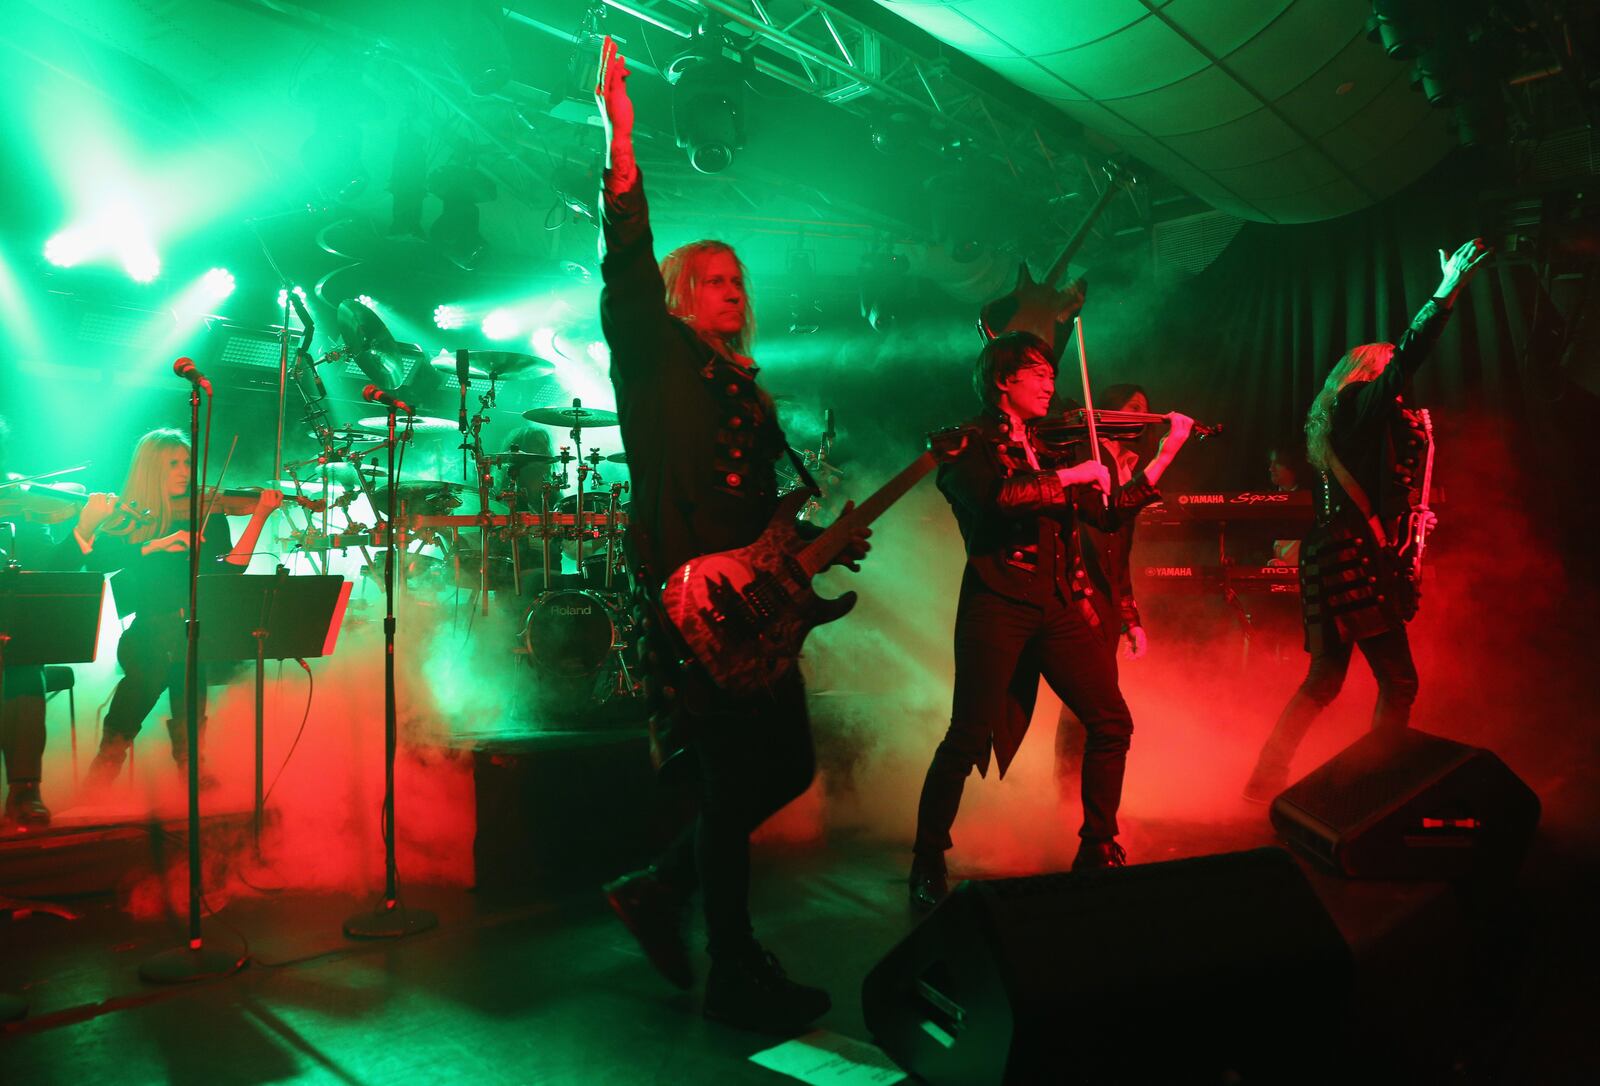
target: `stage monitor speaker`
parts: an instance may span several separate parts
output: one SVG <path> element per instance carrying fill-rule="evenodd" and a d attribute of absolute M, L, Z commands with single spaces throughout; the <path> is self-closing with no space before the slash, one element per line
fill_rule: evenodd
<path fill-rule="evenodd" d="M 1271 805 L 1271 821 L 1284 841 L 1328 868 L 1353 878 L 1446 880 L 1502 876 L 1514 871 L 1525 853 L 1541 814 L 1538 796 L 1491 752 L 1409 729 L 1368 734 L 1280 794 Z"/>
<path fill-rule="evenodd" d="M 1220 1081 L 1228 1071 L 1265 1076 L 1305 1065 L 1348 1021 L 1352 953 L 1293 858 L 1283 849 L 1270 848 L 1088 873 L 964 882 L 871 970 L 862 987 L 866 1026 L 887 1055 L 934 1086 L 1091 1081 Z"/>

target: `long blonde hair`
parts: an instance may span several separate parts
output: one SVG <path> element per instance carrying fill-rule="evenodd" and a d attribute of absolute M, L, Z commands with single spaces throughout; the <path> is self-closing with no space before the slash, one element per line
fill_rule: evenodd
<path fill-rule="evenodd" d="M 149 431 L 141 437 L 136 445 L 127 478 L 120 499 L 129 506 L 155 514 L 152 522 L 129 533 L 130 542 L 142 542 L 167 534 L 172 530 L 176 512 L 173 499 L 166 490 L 167 456 L 174 449 L 190 450 L 189 437 L 179 429 L 164 428 Z"/>
<path fill-rule="evenodd" d="M 666 288 L 666 302 L 669 313 L 684 320 L 699 333 L 695 319 L 695 301 L 705 266 L 711 256 L 724 252 L 733 258 L 745 283 L 743 290 L 745 303 L 744 324 L 740 333 L 726 341 L 726 346 L 735 353 L 746 356 L 751 355 L 755 336 L 754 310 L 745 265 L 731 246 L 721 241 L 707 239 L 689 243 L 671 251 L 661 262 L 661 272 Z"/>
<path fill-rule="evenodd" d="M 1316 471 L 1328 471 L 1333 408 L 1339 393 L 1349 385 L 1371 381 L 1384 372 L 1396 348 L 1393 343 L 1373 343 L 1357 346 L 1349 350 L 1332 369 L 1307 413 L 1305 427 L 1307 460 Z"/>

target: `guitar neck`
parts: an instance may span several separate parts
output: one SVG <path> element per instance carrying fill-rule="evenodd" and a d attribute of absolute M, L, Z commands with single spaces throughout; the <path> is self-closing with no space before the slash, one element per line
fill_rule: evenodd
<path fill-rule="evenodd" d="M 924 452 L 908 466 L 882 486 L 870 497 L 837 520 L 796 554 L 796 558 L 808 576 L 814 576 L 835 560 L 856 532 L 869 526 L 935 467 L 936 461 L 931 452 Z"/>
<path fill-rule="evenodd" d="M 1093 227 L 1105 209 L 1120 189 L 1119 183 L 1113 178 L 1099 196 L 1075 232 L 1058 258 L 1041 281 L 1046 286 L 1054 288 L 1057 282 L 1067 269 L 1071 260 L 1082 247 Z"/>

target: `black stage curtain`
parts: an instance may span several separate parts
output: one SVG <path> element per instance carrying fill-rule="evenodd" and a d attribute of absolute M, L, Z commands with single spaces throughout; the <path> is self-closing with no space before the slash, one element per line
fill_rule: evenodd
<path fill-rule="evenodd" d="M 1145 364 L 1158 390 L 1155 407 L 1174 406 L 1202 420 L 1226 421 L 1229 435 L 1185 453 L 1174 487 L 1265 488 L 1266 451 L 1284 437 L 1299 438 L 1305 410 L 1336 360 L 1353 344 L 1394 340 L 1439 282 L 1439 253 L 1478 235 L 1500 246 L 1497 216 L 1469 156 L 1452 157 L 1412 188 L 1374 208 L 1335 221 L 1297 226 L 1247 225 L 1209 268 L 1167 296 Z M 1596 430 L 1598 399 L 1563 378 L 1558 355 L 1537 333 L 1554 314 L 1530 257 L 1501 249 L 1462 299 L 1437 349 L 1417 378 L 1412 402 L 1434 409 L 1438 451 L 1436 474 L 1452 512 L 1440 512 L 1453 532 L 1466 513 L 1478 518 L 1517 509 L 1574 573 L 1593 583 L 1596 497 L 1588 436 Z M 1488 546 L 1511 545 L 1490 532 L 1473 532 Z"/>

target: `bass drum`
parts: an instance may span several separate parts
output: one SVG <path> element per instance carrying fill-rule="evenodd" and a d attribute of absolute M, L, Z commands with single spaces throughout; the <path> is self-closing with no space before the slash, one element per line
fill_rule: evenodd
<path fill-rule="evenodd" d="M 625 648 L 631 629 L 621 596 L 615 599 L 594 591 L 572 589 L 547 593 L 540 597 L 528 615 L 522 635 L 528 661 L 540 683 L 541 692 L 559 701 L 587 701 L 593 705 L 605 702 L 622 690 L 620 652 Z"/>

